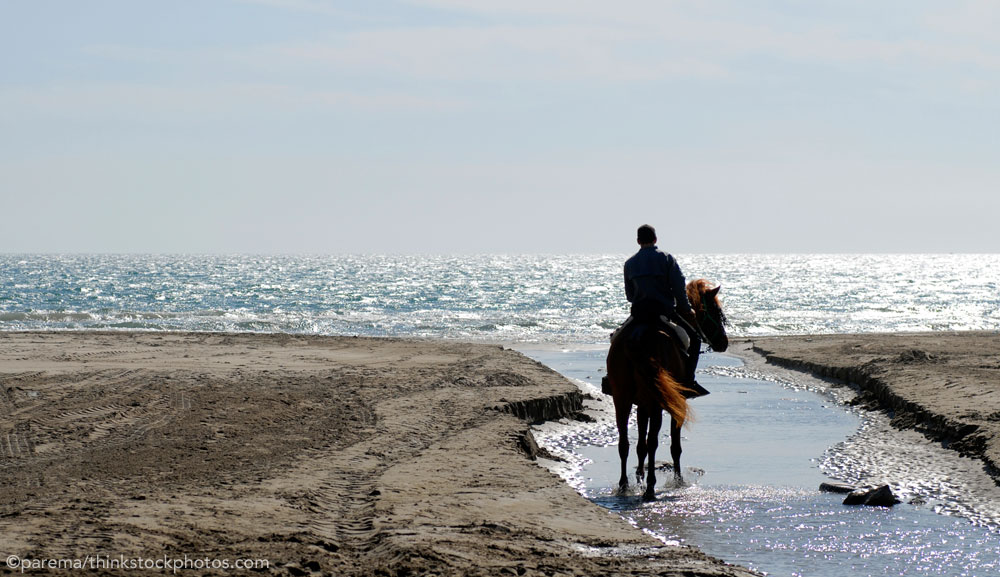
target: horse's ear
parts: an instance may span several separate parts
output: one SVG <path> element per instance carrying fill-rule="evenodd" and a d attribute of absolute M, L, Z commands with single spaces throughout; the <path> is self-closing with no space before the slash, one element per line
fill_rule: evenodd
<path fill-rule="evenodd" d="M 717 296 L 721 289 L 721 284 L 710 290 L 706 293 L 713 297 Z"/>

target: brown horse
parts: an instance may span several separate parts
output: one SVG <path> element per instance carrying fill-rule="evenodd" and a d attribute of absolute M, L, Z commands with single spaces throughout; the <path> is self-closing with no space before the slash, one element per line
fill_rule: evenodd
<path fill-rule="evenodd" d="M 666 410 L 671 418 L 671 450 L 675 478 L 681 479 L 680 458 L 681 454 L 680 429 L 688 417 L 688 408 L 685 393 L 690 391 L 678 380 L 684 377 L 686 359 L 684 353 L 671 337 L 660 330 L 647 330 L 637 343 L 622 331 L 612 340 L 607 359 L 607 371 L 615 406 L 621 463 L 620 492 L 629 488 L 626 467 L 629 450 L 628 423 L 633 403 L 637 407 L 638 439 L 637 445 L 638 465 L 636 472 L 637 482 L 641 483 L 645 467 L 646 485 L 643 499 L 654 500 L 655 474 L 655 453 L 662 421 L 662 411 Z M 728 339 L 725 329 L 726 320 L 717 297 L 721 287 L 710 288 L 710 283 L 702 278 L 688 283 L 686 288 L 699 328 L 713 350 L 723 352 L 728 348 Z M 644 464 L 648 456 L 648 467 Z"/>

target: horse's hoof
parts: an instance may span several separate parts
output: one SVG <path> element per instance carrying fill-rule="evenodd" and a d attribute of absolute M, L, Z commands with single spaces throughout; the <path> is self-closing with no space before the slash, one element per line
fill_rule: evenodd
<path fill-rule="evenodd" d="M 649 502 L 656 501 L 655 491 L 645 491 L 641 499 L 645 502 Z"/>

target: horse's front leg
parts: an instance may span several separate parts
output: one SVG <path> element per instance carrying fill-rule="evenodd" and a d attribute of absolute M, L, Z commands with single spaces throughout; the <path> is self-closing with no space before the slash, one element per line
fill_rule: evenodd
<path fill-rule="evenodd" d="M 647 456 L 647 439 L 646 439 L 649 420 L 649 413 L 644 407 L 638 406 L 636 411 L 638 432 L 637 443 L 637 454 L 638 462 L 636 472 L 636 483 L 642 483 L 645 475 L 644 466 L 645 460 Z"/>
<path fill-rule="evenodd" d="M 655 455 L 658 444 L 658 436 L 662 423 L 662 411 L 658 409 L 650 411 L 649 417 L 649 430 L 646 439 L 646 448 L 648 452 L 648 459 L 646 487 L 643 497 L 644 500 L 650 501 L 655 499 L 655 487 L 656 481 L 655 472 L 656 468 L 655 463 Z"/>
<path fill-rule="evenodd" d="M 671 454 L 673 461 L 673 466 L 675 478 L 678 481 L 683 481 L 680 461 L 682 451 L 681 444 L 681 428 L 674 419 L 671 419 Z"/>
<path fill-rule="evenodd" d="M 616 420 L 619 437 L 619 443 L 618 447 L 621 464 L 621 474 L 619 482 L 619 492 L 625 492 L 628 488 L 628 479 L 626 469 L 629 450 L 628 425 L 629 418 L 631 411 L 631 404 L 626 408 L 621 407 L 616 402 Z"/>

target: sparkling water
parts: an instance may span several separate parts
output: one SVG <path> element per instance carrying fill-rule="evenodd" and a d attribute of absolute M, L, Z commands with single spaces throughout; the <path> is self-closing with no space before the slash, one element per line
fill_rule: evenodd
<path fill-rule="evenodd" d="M 535 343 L 601 343 L 628 314 L 622 286 L 622 264 L 627 255 L 471 256 L 153 256 L 131 255 L 0 255 L 0 330 L 125 329 L 275 332 L 388 336 L 411 336 Z M 705 278 L 720 284 L 733 335 L 988 329 L 1000 328 L 1000 255 L 680 255 L 678 259 L 688 279 Z"/>
<path fill-rule="evenodd" d="M 892 430 L 885 415 L 844 408 L 854 391 L 828 388 L 824 382 L 787 371 L 760 373 L 728 355 L 708 354 L 702 358 L 698 380 L 713 393 L 692 401 L 695 422 L 682 430 L 684 484 L 675 483 L 670 469 L 669 430 L 662 429 L 657 457 L 665 469 L 658 471 L 657 500 L 642 502 L 642 486 L 634 480 L 636 430 L 633 413 L 630 428 L 629 492 L 617 493 L 620 470 L 613 402 L 598 390 L 606 348 L 527 348 L 521 350 L 572 378 L 594 398 L 586 402 L 594 423 L 546 423 L 536 429 L 536 440 L 562 461 L 542 461 L 593 502 L 618 513 L 632 524 L 667 543 L 693 545 L 717 557 L 779 577 L 819 577 L 913 575 L 956 577 L 1000 575 L 1000 490 L 982 469 L 982 464 L 931 442 L 917 433 Z M 820 492 L 818 486 L 832 477 L 845 481 L 887 483 L 904 503 L 890 509 L 842 505 L 844 495 Z"/>

